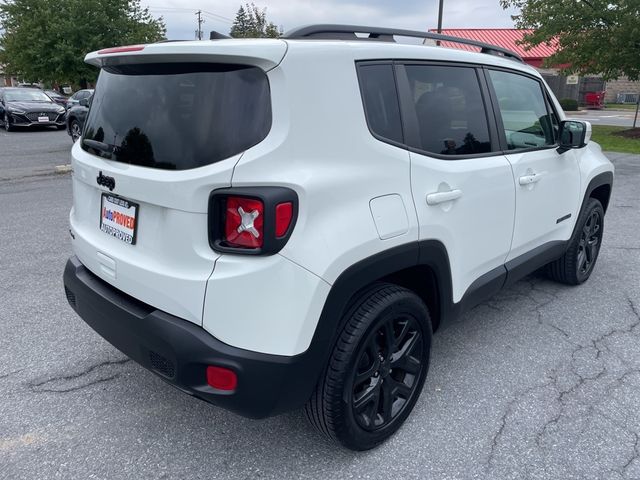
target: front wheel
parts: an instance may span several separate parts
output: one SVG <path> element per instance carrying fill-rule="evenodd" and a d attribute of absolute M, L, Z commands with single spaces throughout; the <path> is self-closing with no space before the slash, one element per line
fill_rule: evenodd
<path fill-rule="evenodd" d="M 7 114 L 5 114 L 4 117 L 3 121 L 5 130 L 8 132 L 12 131 L 13 129 L 13 127 L 10 122 L 9 118 Z"/>
<path fill-rule="evenodd" d="M 562 257 L 547 266 L 547 272 L 553 280 L 570 285 L 578 285 L 586 281 L 590 276 L 594 268 L 600 249 L 604 228 L 604 210 L 601 203 L 596 199 L 590 197 L 578 219 L 574 233 L 570 240 L 568 249 Z"/>
<path fill-rule="evenodd" d="M 373 448 L 387 439 L 403 424 L 413 408 L 421 392 L 428 370 L 432 331 L 428 310 L 423 301 L 413 291 L 388 283 L 377 283 L 364 293 L 351 307 L 347 313 L 345 326 L 334 348 L 327 367 L 312 397 L 305 408 L 308 419 L 318 430 L 351 450 L 365 450 Z"/>

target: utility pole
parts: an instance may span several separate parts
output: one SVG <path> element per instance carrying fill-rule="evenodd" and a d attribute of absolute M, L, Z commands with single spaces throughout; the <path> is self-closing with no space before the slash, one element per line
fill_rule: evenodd
<path fill-rule="evenodd" d="M 440 34 L 442 33 L 442 29 L 443 9 L 443 4 L 444 0 L 440 0 L 439 3 L 438 23 L 437 28 L 437 33 Z M 436 44 L 438 46 L 440 45 L 440 41 L 437 41 Z"/>
<path fill-rule="evenodd" d="M 443 11 L 443 4 L 444 0 L 440 0 L 439 3 L 438 23 L 437 28 L 437 32 L 438 34 L 442 33 L 442 29 Z"/>
<path fill-rule="evenodd" d="M 201 15 L 203 11 L 199 10 L 194 14 L 197 16 L 198 29 L 196 31 L 196 37 L 198 40 L 202 40 L 202 29 L 201 27 L 204 22 Z"/>

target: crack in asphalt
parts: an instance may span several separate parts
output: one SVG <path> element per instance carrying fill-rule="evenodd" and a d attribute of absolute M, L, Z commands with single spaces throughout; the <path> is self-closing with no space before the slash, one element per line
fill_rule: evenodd
<path fill-rule="evenodd" d="M 536 315 L 537 322 L 541 325 L 549 327 L 561 334 L 566 340 L 570 340 L 570 334 L 565 330 L 557 325 L 543 320 L 543 314 L 542 309 L 559 299 L 558 293 L 545 289 L 539 287 L 544 281 L 537 280 L 535 277 L 527 277 L 519 282 L 522 285 L 528 285 L 529 289 L 526 293 L 518 292 L 514 292 L 506 295 L 500 294 L 487 302 L 483 303 L 483 305 L 493 310 L 501 312 L 504 311 L 501 305 L 512 300 L 527 299 L 533 303 L 533 311 Z M 533 293 L 539 293 L 550 298 L 541 301 L 536 298 Z M 575 345 L 574 341 L 569 343 Z"/>
<path fill-rule="evenodd" d="M 541 288 L 534 279 L 525 279 L 524 283 L 530 287 L 527 293 L 515 293 L 499 299 L 490 308 L 501 310 L 500 304 L 515 298 L 525 298 L 534 302 L 533 313 L 535 313 L 539 324 L 549 326 L 562 335 L 563 339 L 574 345 L 568 365 L 562 363 L 551 371 L 547 382 L 529 387 L 516 394 L 509 400 L 498 422 L 499 426 L 491 440 L 485 467 L 489 470 L 493 469 L 498 457 L 498 448 L 517 405 L 522 400 L 530 396 L 537 391 L 550 388 L 556 393 L 552 401 L 557 403 L 557 413 L 545 422 L 535 435 L 535 444 L 539 450 L 545 450 L 544 438 L 552 427 L 556 426 L 566 414 L 567 403 L 571 395 L 580 389 L 588 382 L 597 383 L 607 376 L 608 372 L 604 359 L 606 354 L 612 353 L 607 344 L 607 340 L 616 335 L 633 335 L 640 326 L 640 310 L 629 296 L 625 296 L 628 308 L 635 318 L 632 322 L 623 327 L 612 328 L 585 344 L 580 344 L 571 340 L 568 332 L 557 326 L 544 321 L 542 309 L 557 299 L 557 294 Z M 640 435 L 626 425 L 622 425 L 607 416 L 593 405 L 586 405 L 588 410 L 580 415 L 586 419 L 595 413 L 614 423 L 634 438 L 632 452 L 624 463 L 616 472 L 624 477 L 634 461 L 640 458 Z M 640 368 L 627 368 L 623 373 L 604 385 L 606 393 L 605 398 L 609 396 L 631 376 L 640 374 Z M 588 361 L 580 356 L 584 354 L 588 355 L 599 364 L 588 373 L 583 371 L 583 362 Z M 570 385 L 561 387 L 559 377 L 563 366 L 573 378 Z M 533 292 L 545 294 L 550 298 L 541 301 L 535 298 Z"/>
<path fill-rule="evenodd" d="M 4 379 L 21 372 L 25 370 L 26 369 L 22 368 L 5 374 L 0 375 L 0 380 Z"/>
<path fill-rule="evenodd" d="M 84 389 L 95 385 L 113 380 L 119 377 L 121 375 L 118 373 L 111 376 L 105 378 L 101 378 L 88 383 L 77 386 L 64 389 L 37 389 L 37 393 L 65 393 L 72 392 Z"/>
<path fill-rule="evenodd" d="M 56 376 L 28 384 L 28 386 L 32 391 L 40 393 L 42 392 L 49 393 L 64 393 L 76 391 L 101 383 L 113 380 L 119 377 L 121 373 L 116 373 L 108 376 L 95 379 L 79 385 L 74 385 L 66 388 L 62 384 L 60 388 L 52 388 L 47 386 L 59 382 L 63 383 L 81 379 L 94 372 L 105 367 L 109 368 L 115 366 L 123 365 L 133 360 L 126 358 L 119 360 L 108 360 L 92 365 L 77 373 L 65 375 Z"/>
<path fill-rule="evenodd" d="M 487 461 L 487 466 L 491 467 L 495 459 L 495 455 L 499 441 L 503 434 L 506 427 L 509 416 L 512 415 L 514 406 L 516 405 L 519 399 L 539 389 L 545 388 L 551 384 L 547 382 L 540 385 L 537 385 L 530 387 L 519 393 L 510 400 L 505 411 L 499 420 L 500 426 L 498 430 L 492 438 L 490 450 Z"/>
<path fill-rule="evenodd" d="M 633 453 L 630 457 L 628 461 L 622 466 L 620 473 L 626 477 L 626 473 L 631 466 L 631 465 L 636 459 L 640 458 L 640 436 L 636 432 L 630 431 L 635 437 L 635 441 L 633 449 Z"/>

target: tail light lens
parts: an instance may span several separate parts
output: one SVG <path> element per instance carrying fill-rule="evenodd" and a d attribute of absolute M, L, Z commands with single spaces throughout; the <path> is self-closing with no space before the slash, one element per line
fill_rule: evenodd
<path fill-rule="evenodd" d="M 226 202 L 226 208 L 224 238 L 228 245 L 232 247 L 247 248 L 259 248 L 263 246 L 264 230 L 264 205 L 262 201 L 254 199 L 232 196 L 228 196 Z"/>
<path fill-rule="evenodd" d="M 247 187 L 216 190 L 212 192 L 209 202 L 209 243 L 213 249 L 220 252 L 267 255 L 277 253 L 287 242 L 294 228 L 297 215 L 298 198 L 293 190 L 282 187 Z"/>

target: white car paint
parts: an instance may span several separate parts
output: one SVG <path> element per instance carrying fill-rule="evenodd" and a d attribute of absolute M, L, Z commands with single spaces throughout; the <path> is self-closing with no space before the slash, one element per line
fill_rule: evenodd
<path fill-rule="evenodd" d="M 347 268 L 368 257 L 396 246 L 427 239 L 439 240 L 446 246 L 451 264 L 454 302 L 460 300 L 474 280 L 509 260 L 549 240 L 569 238 L 587 185 L 593 175 L 614 170 L 595 144 L 560 155 L 554 149 L 451 161 L 409 151 L 375 139 L 368 130 L 354 61 L 392 58 L 473 63 L 508 68 L 541 78 L 534 68 L 497 56 L 427 46 L 355 41 L 222 40 L 154 44 L 134 52 L 87 55 L 86 60 L 95 66 L 141 62 L 220 62 L 256 65 L 268 72 L 274 121 L 266 139 L 241 154 L 212 165 L 184 171 L 155 170 L 105 160 L 86 153 L 76 144 L 72 150 L 74 202 L 70 217 L 74 253 L 89 270 L 118 289 L 147 304 L 200 325 L 218 339 L 234 347 L 280 355 L 294 355 L 307 350 L 332 284 Z M 215 253 L 207 244 L 207 200 L 212 190 L 232 186 L 284 186 L 295 190 L 299 199 L 299 215 L 292 236 L 279 254 L 266 257 Z M 117 177 L 117 194 L 140 204 L 139 237 L 135 246 L 125 244 L 99 231 L 100 194 L 106 190 L 94 182 L 99 172 Z M 519 178 L 531 170 L 545 175 L 533 188 L 519 184 Z M 571 220 L 558 225 L 547 220 L 571 213 Z M 564 118 L 557 101 L 550 95 L 560 119 Z"/>

